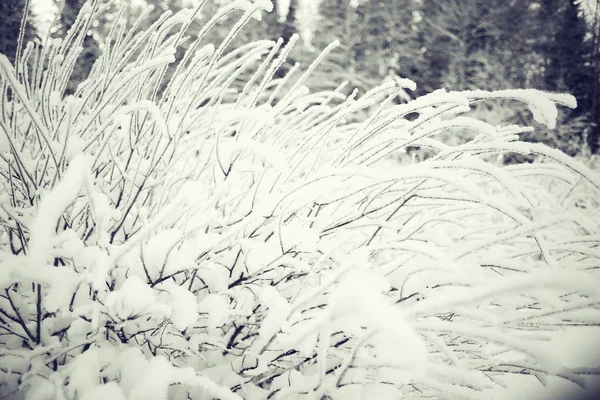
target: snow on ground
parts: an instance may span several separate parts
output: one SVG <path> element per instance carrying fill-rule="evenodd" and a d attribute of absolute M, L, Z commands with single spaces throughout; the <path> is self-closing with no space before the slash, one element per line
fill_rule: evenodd
<path fill-rule="evenodd" d="M 547 377 L 541 380 L 532 375 L 522 374 L 513 374 L 499 377 L 499 381 L 507 387 L 498 386 L 481 394 L 481 399 L 492 398 L 500 400 L 592 400 L 600 398 L 600 380 L 598 375 L 590 375 L 585 377 L 586 384 L 584 388 L 568 380 L 558 377 Z M 579 326 L 575 327 L 565 327 L 553 333 L 551 341 L 544 345 L 546 351 L 561 360 L 566 367 L 588 369 L 598 372 L 600 364 L 600 327 L 596 326 L 585 327 Z"/>

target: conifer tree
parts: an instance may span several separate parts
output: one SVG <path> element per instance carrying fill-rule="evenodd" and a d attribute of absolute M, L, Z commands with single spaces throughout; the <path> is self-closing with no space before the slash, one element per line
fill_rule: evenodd
<path fill-rule="evenodd" d="M 593 82 L 597 78 L 589 61 L 589 57 L 593 51 L 586 39 L 587 29 L 585 21 L 580 11 L 579 2 L 575 0 L 545 0 L 542 7 L 543 13 L 547 18 L 545 25 L 549 29 L 554 29 L 553 34 L 544 49 L 546 63 L 544 71 L 544 78 L 545 88 L 549 90 L 569 92 L 577 98 L 578 107 L 567 116 L 565 122 L 578 118 L 584 118 L 597 124 L 600 120 L 594 107 L 595 101 L 594 87 Z M 588 130 L 588 144 L 594 153 L 598 150 L 598 127 Z"/>
<path fill-rule="evenodd" d="M 552 90 L 558 90 L 562 87 L 569 89 L 575 88 L 581 81 L 587 51 L 585 40 L 586 30 L 585 21 L 579 16 L 579 8 L 575 0 L 567 0 L 557 4 L 557 0 L 544 0 L 544 9 L 548 11 L 552 9 L 557 10 L 553 15 L 549 13 L 551 17 L 545 24 L 546 30 L 555 24 L 555 30 L 547 46 L 547 62 L 544 75 L 546 87 Z"/>
<path fill-rule="evenodd" d="M 357 8 L 357 13 L 360 17 L 359 31 L 360 39 L 355 46 L 355 54 L 360 55 L 362 69 L 367 70 L 372 74 L 380 78 L 386 75 L 391 68 L 395 73 L 409 78 L 419 56 L 419 38 L 413 22 L 413 13 L 416 9 L 414 1 L 410 0 L 381 1 L 377 0 L 361 1 Z"/>
<path fill-rule="evenodd" d="M 336 86 L 342 81 L 348 80 L 350 88 L 358 88 L 364 91 L 375 84 L 379 83 L 377 77 L 364 68 L 363 62 L 369 55 L 363 45 L 366 38 L 360 33 L 366 30 L 360 25 L 365 23 L 366 18 L 361 13 L 360 2 L 349 0 L 322 0 L 319 9 L 320 17 L 316 25 L 313 44 L 316 49 L 323 49 L 333 41 L 338 40 L 340 45 L 323 63 L 323 68 L 329 75 L 328 81 L 332 82 L 332 86 Z"/>

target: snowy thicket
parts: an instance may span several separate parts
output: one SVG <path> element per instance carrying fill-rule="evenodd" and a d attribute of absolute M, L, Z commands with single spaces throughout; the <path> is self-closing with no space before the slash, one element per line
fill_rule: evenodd
<path fill-rule="evenodd" d="M 281 79 L 272 79 L 292 46 L 265 40 L 228 50 L 228 42 L 249 19 L 270 8 L 270 2 L 238 0 L 224 7 L 192 40 L 184 32 L 200 8 L 164 16 L 142 33 L 117 19 L 88 80 L 71 96 L 63 95 L 89 20 L 98 10 L 98 2 L 85 7 L 66 40 L 51 40 L 42 50 L 28 46 L 14 67 L 0 55 L 0 397 L 29 399 L 376 399 L 425 398 L 442 393 L 449 398 L 481 398 L 481 391 L 499 385 L 511 373 L 529 373 L 541 380 L 554 375 L 582 385 L 581 370 L 568 368 L 544 346 L 549 332 L 560 321 L 598 321 L 599 222 L 589 208 L 576 207 L 569 199 L 581 184 L 598 196 L 600 177 L 578 161 L 545 146 L 518 141 L 525 127 L 497 127 L 469 117 L 470 104 L 502 98 L 524 102 L 537 120 L 553 127 L 557 114 L 556 103 L 574 108 L 573 97 L 526 90 L 447 92 L 441 90 L 397 106 L 391 100 L 402 90 L 415 88 L 411 80 L 384 84 L 361 96 L 329 92 L 312 93 L 302 84 L 316 63 Z M 223 15 L 237 11 L 241 17 L 223 44 L 204 44 L 201 38 Z M 541 155 L 539 163 L 500 166 L 496 156 L 511 152 Z M 401 166 L 395 161 L 408 145 L 432 149 L 429 158 Z M 193 42 L 167 83 L 163 79 L 177 47 L 187 40 Z M 441 139 L 457 129 L 470 140 L 456 144 Z M 367 109 L 371 117 L 359 123 L 346 122 L 353 113 Z"/>

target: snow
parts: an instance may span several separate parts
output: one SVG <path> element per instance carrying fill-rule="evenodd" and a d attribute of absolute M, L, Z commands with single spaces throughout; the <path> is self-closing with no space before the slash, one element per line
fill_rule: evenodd
<path fill-rule="evenodd" d="M 121 378 L 119 384 L 126 396 L 130 399 L 130 393 L 135 386 L 146 366 L 147 361 L 139 348 L 133 347 L 129 347 L 119 354 L 117 362 L 119 366 Z"/>
<path fill-rule="evenodd" d="M 599 347 L 600 343 L 599 330 L 597 326 L 583 327 L 570 327 L 566 326 L 554 334 L 551 341 L 547 343 L 547 351 L 552 352 L 563 361 L 566 367 L 571 368 L 598 368 L 598 357 L 600 356 Z"/>
<path fill-rule="evenodd" d="M 90 14 L 92 11 L 92 4 L 89 2 L 87 2 L 83 4 L 79 12 L 80 15 Z"/>
<path fill-rule="evenodd" d="M 412 307 L 409 313 L 415 317 L 429 314 L 433 314 L 469 303 L 478 303 L 484 300 L 496 297 L 522 293 L 530 289 L 540 288 L 549 289 L 561 289 L 567 292 L 574 291 L 595 298 L 597 294 L 598 280 L 584 273 L 576 272 L 568 272 L 553 270 L 547 270 L 543 272 L 531 272 L 527 274 L 498 278 L 490 285 L 481 285 L 469 288 L 456 289 L 452 294 L 425 300 L 419 304 Z"/>
<path fill-rule="evenodd" d="M 205 283 L 211 293 L 219 293 L 224 291 L 228 288 L 229 278 L 229 271 L 223 266 L 217 264 L 213 262 L 208 261 L 204 262 L 198 273 L 200 277 Z"/>
<path fill-rule="evenodd" d="M 171 54 L 167 54 L 165 55 L 161 55 L 148 61 L 141 65 L 133 68 L 129 72 L 129 74 L 134 77 L 139 75 L 145 71 L 149 70 L 165 65 L 175 62 L 175 56 Z"/>
<path fill-rule="evenodd" d="M 128 278 L 119 289 L 111 292 L 107 295 L 105 303 L 107 308 L 111 314 L 123 320 L 127 320 L 131 316 L 145 313 L 156 312 L 160 314 L 171 315 L 171 308 L 156 303 L 156 293 L 147 283 L 135 275 Z"/>
<path fill-rule="evenodd" d="M 55 400 L 55 388 L 52 382 L 44 378 L 40 377 L 34 377 L 30 383 L 31 389 L 27 391 L 25 396 L 25 400 Z"/>
<path fill-rule="evenodd" d="M 106 384 L 99 385 L 91 389 L 84 394 L 81 398 L 81 400 L 103 400 L 107 399 L 116 400 L 128 400 L 118 384 L 113 381 Z"/>
<path fill-rule="evenodd" d="M 118 110 L 113 118 L 118 118 L 124 115 L 135 113 L 144 110 L 148 112 L 152 117 L 157 125 L 158 132 L 172 136 L 172 134 L 169 130 L 165 121 L 159 109 L 156 104 L 148 100 L 143 100 L 131 105 L 122 107 Z M 162 55 L 156 60 L 162 60 L 166 57 L 173 60 L 168 62 L 174 62 L 175 58 L 171 51 L 167 51 L 168 55 Z M 153 68 L 150 66 L 142 66 L 145 68 Z"/>
<path fill-rule="evenodd" d="M 504 399 L 525 398 L 535 400 L 563 400 L 567 399 L 580 400 L 592 400 L 596 394 L 600 392 L 600 385 L 595 377 L 590 377 L 587 381 L 586 387 L 584 388 L 564 379 L 556 377 L 546 377 L 543 384 L 535 376 L 515 373 L 501 378 L 506 386 L 506 389 L 499 386 L 484 391 L 481 396 L 494 396 L 499 399 Z"/>
<path fill-rule="evenodd" d="M 85 146 L 85 142 L 81 138 L 80 136 L 74 135 L 70 135 L 68 143 L 67 152 L 65 158 L 70 162 L 78 155 L 82 154 Z"/>
<path fill-rule="evenodd" d="M 166 281 L 160 285 L 160 289 L 165 289 L 168 293 L 168 299 L 167 303 L 172 310 L 171 317 L 173 323 L 179 331 L 183 331 L 195 325 L 198 319 L 198 309 L 196 297 L 190 291 L 183 287 L 178 285 L 171 281 Z"/>
<path fill-rule="evenodd" d="M 29 257 L 34 268 L 38 268 L 46 265 L 47 259 L 54 240 L 56 227 L 59 219 L 63 213 L 77 198 L 83 185 L 88 169 L 89 158 L 81 154 L 71 161 L 67 170 L 60 181 L 50 192 L 43 194 L 33 223 L 28 246 L 29 250 Z"/>
<path fill-rule="evenodd" d="M 253 4 L 246 0 L 236 0 L 229 4 L 229 6 L 234 8 L 244 10 L 242 11 L 248 12 L 252 10 L 257 10 L 252 13 L 252 18 L 257 19 L 255 20 L 262 21 L 262 15 L 259 10 L 264 10 L 268 12 L 272 12 L 273 6 L 270 0 L 261 0 L 257 1 Z"/>
<path fill-rule="evenodd" d="M 252 151 L 263 158 L 272 165 L 284 173 L 288 172 L 290 168 L 288 164 L 284 158 L 278 155 L 276 151 L 272 148 L 263 144 L 257 142 L 257 141 L 243 138 L 238 141 L 238 149 L 247 149 Z"/>
<path fill-rule="evenodd" d="M 69 367 L 70 372 L 69 377 L 69 384 L 66 389 L 70 397 L 77 395 L 82 397 L 91 391 L 95 391 L 100 375 L 100 371 L 103 366 L 102 358 L 104 358 L 104 355 L 100 349 L 94 347 L 75 358 Z"/>
<path fill-rule="evenodd" d="M 291 307 L 287 301 L 271 286 L 267 286 L 260 291 L 258 295 L 261 304 L 268 309 L 268 313 L 262 322 L 259 331 L 259 338 L 253 345 L 254 349 L 262 350 L 267 344 L 284 326 L 291 310 Z"/>
<path fill-rule="evenodd" d="M 128 400 L 168 400 L 168 389 L 171 384 L 177 380 L 175 372 L 171 363 L 163 357 L 152 357 L 139 373 L 140 377 L 129 393 Z"/>
<path fill-rule="evenodd" d="M 535 120 L 540 123 L 545 124 L 548 128 L 553 129 L 556 127 L 556 121 L 558 114 L 555 102 L 574 109 L 577 105 L 575 97 L 568 94 L 550 94 L 534 89 L 513 89 L 511 90 L 500 90 L 493 92 L 481 91 L 483 90 L 461 92 L 466 95 L 478 99 L 506 98 L 519 100 L 527 104 Z"/>
<path fill-rule="evenodd" d="M 197 308 L 198 312 L 205 315 L 203 321 L 207 326 L 209 330 L 213 330 L 219 327 L 228 321 L 230 312 L 229 303 L 224 295 L 217 294 L 210 294 L 199 301 Z"/>
<path fill-rule="evenodd" d="M 51 93 L 49 98 L 50 106 L 54 108 L 58 108 L 60 105 L 62 98 L 61 100 L 61 95 L 59 92 L 55 91 Z"/>
<path fill-rule="evenodd" d="M 284 248 L 288 248 L 292 247 L 298 251 L 311 253 L 317 251 L 319 240 L 319 236 L 317 232 L 306 224 L 297 219 L 293 219 L 282 229 L 282 239 L 284 243 Z"/>
<path fill-rule="evenodd" d="M 81 277 L 76 274 L 71 268 L 60 266 L 58 266 L 49 271 L 47 270 L 37 276 L 38 278 L 42 278 L 49 286 L 43 300 L 45 308 L 50 312 L 55 312 L 68 308 L 71 300 L 72 292 L 73 294 L 81 281 Z"/>
<path fill-rule="evenodd" d="M 241 243 L 245 256 L 245 260 L 246 272 L 249 274 L 253 274 L 261 270 L 266 267 L 281 255 L 281 250 L 276 240 L 272 239 L 266 242 L 249 239 L 244 241 Z"/>
<path fill-rule="evenodd" d="M 228 389 L 224 387 L 217 385 L 215 382 L 204 376 L 196 376 L 190 379 L 185 383 L 196 385 L 202 388 L 211 396 L 218 399 L 223 400 L 243 400 L 239 395 L 233 393 Z"/>
<path fill-rule="evenodd" d="M 171 257 L 177 253 L 177 247 L 182 239 L 184 234 L 179 230 L 175 229 L 166 229 L 151 237 L 149 241 L 142 245 L 143 253 L 144 265 L 152 279 L 156 279 L 165 274 L 173 271 Z"/>
<path fill-rule="evenodd" d="M 189 23 L 194 10 L 190 9 L 182 9 L 176 14 L 170 17 L 164 24 L 162 28 L 166 30 L 169 27 L 179 24 L 185 25 L 185 24 Z"/>

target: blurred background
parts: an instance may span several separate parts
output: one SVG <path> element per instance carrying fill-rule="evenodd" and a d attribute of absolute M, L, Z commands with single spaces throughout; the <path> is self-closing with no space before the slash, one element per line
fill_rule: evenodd
<path fill-rule="evenodd" d="M 417 92 L 407 94 L 413 98 L 440 88 L 454 90 L 532 88 L 554 92 L 568 92 L 577 97 L 578 108 L 574 110 L 562 108 L 558 127 L 552 131 L 534 122 L 527 111 L 519 112 L 509 103 L 486 104 L 474 112 L 484 114 L 487 121 L 494 124 L 528 124 L 537 128 L 526 139 L 544 142 L 571 155 L 588 155 L 599 152 L 600 112 L 599 84 L 600 68 L 600 0 L 274 0 L 274 11 L 259 21 L 252 20 L 237 37 L 232 46 L 254 40 L 283 38 L 286 43 L 296 31 L 301 36 L 280 76 L 295 63 L 307 67 L 324 47 L 337 38 L 342 43 L 321 65 L 308 82 L 312 91 L 334 88 L 347 80 L 346 93 L 357 87 L 361 93 L 388 79 L 409 78 L 418 84 Z M 92 24 L 69 90 L 73 91 L 86 76 L 104 45 L 102 39 L 124 4 L 128 11 L 119 18 L 128 18 L 132 24 L 147 4 L 155 5 L 149 22 L 167 10 L 175 11 L 196 5 L 200 0 L 114 0 L 103 2 L 109 6 Z M 24 37 L 42 47 L 48 38 L 64 37 L 85 0 L 31 0 L 30 18 Z M 0 0 L 0 51 L 13 60 L 26 0 Z M 218 8 L 232 0 L 207 0 L 201 14 L 188 33 L 193 36 Z M 216 26 L 205 40 L 217 42 L 225 36 L 241 13 L 234 13 L 227 21 Z"/>

